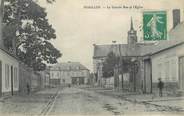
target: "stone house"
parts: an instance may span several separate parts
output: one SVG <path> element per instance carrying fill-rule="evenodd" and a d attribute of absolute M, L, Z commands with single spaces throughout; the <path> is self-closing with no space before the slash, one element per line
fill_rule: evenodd
<path fill-rule="evenodd" d="M 88 82 L 89 76 L 90 78 L 90 73 L 88 69 L 84 66 L 78 62 L 62 62 L 64 63 L 59 63 L 55 65 L 50 68 L 50 80 L 53 85 L 69 85 L 67 84 L 80 85 L 87 84 Z"/>

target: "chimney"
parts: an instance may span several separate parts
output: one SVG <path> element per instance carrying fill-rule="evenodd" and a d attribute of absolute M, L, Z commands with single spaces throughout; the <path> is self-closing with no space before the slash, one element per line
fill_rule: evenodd
<path fill-rule="evenodd" d="M 175 28 L 180 22 L 180 9 L 174 9 L 173 12 L 173 28 Z"/>

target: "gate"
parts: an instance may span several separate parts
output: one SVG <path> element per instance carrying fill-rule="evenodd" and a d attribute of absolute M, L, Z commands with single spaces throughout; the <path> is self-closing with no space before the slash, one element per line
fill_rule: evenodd
<path fill-rule="evenodd" d="M 145 93 L 152 93 L 152 81 L 151 72 L 152 74 L 151 69 L 152 71 L 151 66 L 151 61 L 149 60 L 144 60 L 144 78 L 143 85 L 143 89 Z"/>

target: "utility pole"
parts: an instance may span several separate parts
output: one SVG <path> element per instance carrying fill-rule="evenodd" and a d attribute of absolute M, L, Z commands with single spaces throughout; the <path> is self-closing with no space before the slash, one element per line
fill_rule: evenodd
<path fill-rule="evenodd" d="M 100 63 L 98 61 L 97 66 L 97 82 L 98 86 L 101 86 L 101 82 L 100 73 Z"/>
<path fill-rule="evenodd" d="M 118 64 L 114 67 L 114 83 L 115 83 L 115 89 L 118 89 L 119 90 L 119 70 L 120 70 L 120 68 Z M 116 55 L 116 53 L 118 51 L 119 48 L 118 48 L 119 45 L 118 44 L 116 44 L 116 41 L 112 41 L 113 44 L 112 44 L 112 52 Z M 116 51 L 114 52 L 114 51 Z M 114 47 L 113 47 L 114 46 Z M 114 50 L 115 49 L 115 50 Z M 117 56 L 116 57 L 117 57 Z"/>
<path fill-rule="evenodd" d="M 123 67 L 122 60 L 121 48 L 121 44 L 117 45 L 119 46 L 119 56 L 120 54 L 119 66 L 121 77 L 121 79 L 122 83 L 121 81 L 122 85 L 122 90 L 124 85 L 123 82 L 124 84 L 123 73 L 123 69 L 122 65 Z"/>
<path fill-rule="evenodd" d="M 61 67 L 59 65 L 58 70 L 59 68 L 59 73 L 60 83 L 59 81 L 60 88 L 61 86 Z"/>

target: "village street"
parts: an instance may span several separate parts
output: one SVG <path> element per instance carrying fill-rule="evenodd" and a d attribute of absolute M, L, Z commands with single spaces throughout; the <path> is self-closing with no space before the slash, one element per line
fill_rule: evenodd
<path fill-rule="evenodd" d="M 90 90 L 85 88 L 79 89 L 81 88 L 65 88 L 64 90 L 60 91 L 51 110 L 47 113 L 50 115 L 59 115 L 64 114 L 68 115 L 72 114 L 79 115 L 117 115 L 142 113 L 144 114 L 167 113 L 175 113 L 178 111 L 176 110 L 164 107 L 160 107 L 160 106 L 143 103 L 132 102 L 119 97 L 116 95 L 109 94 L 105 94 L 105 92 L 102 88 L 102 92 L 96 92 L 101 89 L 96 89 L 90 88 Z"/>
<path fill-rule="evenodd" d="M 72 114 L 79 115 L 114 115 L 133 114 L 142 112 L 145 114 L 150 113 L 148 114 L 163 113 L 175 113 L 179 111 L 172 109 L 171 109 L 164 107 L 160 107 L 160 106 L 143 103 L 132 102 L 121 97 L 118 97 L 114 95 L 109 95 L 105 94 L 102 92 L 97 92 L 97 90 L 92 88 L 92 89 L 85 88 L 71 87 L 72 88 L 67 87 L 63 89 L 59 88 L 55 88 L 42 91 L 39 92 L 35 94 L 27 96 L 15 96 L 11 98 L 8 98 L 2 101 L 0 101 L 0 114 L 5 114 L 10 115 L 8 114 L 25 115 L 59 115 L 63 114 L 68 115 Z"/>

